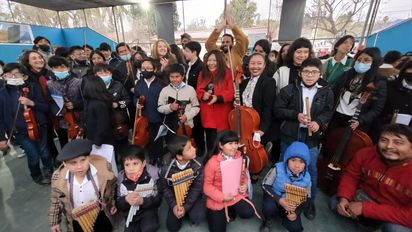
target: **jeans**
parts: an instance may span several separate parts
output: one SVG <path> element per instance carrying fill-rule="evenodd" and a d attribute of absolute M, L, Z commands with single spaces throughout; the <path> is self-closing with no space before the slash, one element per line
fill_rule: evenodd
<path fill-rule="evenodd" d="M 312 203 L 315 199 L 317 194 L 317 161 L 319 153 L 319 149 L 316 145 L 315 147 L 309 148 L 310 158 L 309 173 L 311 177 L 311 192 L 310 196 Z M 282 141 L 280 147 L 281 154 L 280 157 L 280 161 L 283 161 L 284 153 L 290 144 Z M 299 141 L 301 142 L 305 142 L 306 138 L 306 131 L 304 130 L 300 130 L 299 135 Z"/>
<path fill-rule="evenodd" d="M 379 227 L 379 223 L 381 226 L 381 231 L 384 232 L 411 232 L 412 230 L 412 229 L 401 225 L 387 222 L 382 222 L 375 220 L 362 217 L 359 218 L 359 223 L 364 224 L 370 224 L 366 226 L 368 226 L 373 223 L 375 227 Z M 335 195 L 330 198 L 329 204 L 330 210 L 337 214 L 338 214 L 337 210 L 337 206 L 339 202 L 336 195 Z"/>
<path fill-rule="evenodd" d="M 33 179 L 43 175 L 40 168 L 40 158 L 43 165 L 43 169 L 44 175 L 49 175 L 50 177 L 53 171 L 53 168 L 47 142 L 47 126 L 45 125 L 43 126 L 39 126 L 39 140 L 35 141 L 30 140 L 27 134 L 20 134 L 13 136 L 15 137 L 14 142 L 22 147 L 27 157 L 28 165 L 30 172 L 30 174 Z"/>

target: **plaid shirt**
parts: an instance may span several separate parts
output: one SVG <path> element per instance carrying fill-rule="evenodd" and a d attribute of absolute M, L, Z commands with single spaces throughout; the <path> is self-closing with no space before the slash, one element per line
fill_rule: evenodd
<path fill-rule="evenodd" d="M 66 178 L 65 178 L 68 171 L 68 168 L 62 165 L 53 173 L 52 179 L 51 192 L 51 203 L 48 215 L 50 225 L 53 226 L 61 223 L 63 215 L 66 219 L 67 231 L 69 232 L 73 231 L 73 227 L 72 223 L 73 219 L 71 212 L 73 208 L 69 198 L 69 192 Z M 107 216 L 111 219 L 110 208 L 115 205 L 116 180 L 117 179 L 112 172 L 111 165 L 102 157 L 94 155 L 90 155 L 90 162 L 97 170 L 97 175 L 99 186 L 98 186 L 101 196 L 103 196 L 103 202 L 107 204 L 107 205 L 104 209 Z"/>

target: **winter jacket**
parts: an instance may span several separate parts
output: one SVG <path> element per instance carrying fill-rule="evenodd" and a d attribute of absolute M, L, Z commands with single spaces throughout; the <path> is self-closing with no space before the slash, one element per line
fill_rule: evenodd
<path fill-rule="evenodd" d="M 219 131 L 229 128 L 228 120 L 228 116 L 229 112 L 233 109 L 234 91 L 233 81 L 230 72 L 230 70 L 226 68 L 226 74 L 225 78 L 222 83 L 214 84 L 213 94 L 217 96 L 217 100 L 213 105 L 208 105 L 210 100 L 204 101 L 202 98 L 203 94 L 207 91 L 207 87 L 209 83 L 213 82 L 214 76 L 209 77 L 206 81 L 203 81 L 202 73 L 199 74 L 198 82 L 196 91 L 197 95 L 200 105 L 200 111 L 202 126 L 205 128 L 209 128 L 216 129 Z"/>
<path fill-rule="evenodd" d="M 158 170 L 155 166 L 147 165 L 139 179 L 135 182 L 127 178 L 123 169 L 119 174 L 119 178 L 117 181 L 117 193 L 116 206 L 124 215 L 127 219 L 131 206 L 126 200 L 127 194 L 135 190 L 136 186 L 144 184 L 153 183 L 153 188 L 152 192 L 143 198 L 143 204 L 139 206 L 139 209 L 133 217 L 132 222 L 140 221 L 144 211 L 150 209 L 157 210 L 161 204 L 161 193 L 157 190 L 159 190 L 159 184 L 158 180 L 159 178 L 158 174 Z"/>
<path fill-rule="evenodd" d="M 156 76 L 155 79 L 151 84 L 149 89 L 144 79 L 140 79 L 135 86 L 134 103 L 135 105 L 137 102 L 137 100 L 142 94 L 145 98 L 144 108 L 142 110 L 142 115 L 148 118 L 149 123 L 158 123 L 163 121 L 163 115 L 157 110 L 158 104 L 159 95 L 161 91 L 163 88 L 163 86 L 160 81 Z"/>
<path fill-rule="evenodd" d="M 87 139 L 91 140 L 95 145 L 100 146 L 103 144 L 113 144 L 112 118 L 112 108 L 104 102 L 100 100 L 95 100 L 93 99 L 86 102 L 85 119 L 85 123 L 86 135 Z"/>
<path fill-rule="evenodd" d="M 298 140 L 299 128 L 298 114 L 303 112 L 302 88 L 300 80 L 297 80 L 294 84 L 290 84 L 281 90 L 275 101 L 274 114 L 281 121 L 280 134 L 281 140 L 288 144 Z M 306 144 L 310 147 L 318 146 L 321 129 L 326 127 L 327 124 L 331 118 L 333 113 L 333 93 L 325 80 L 319 78 L 318 83 L 321 87 L 317 91 L 310 106 L 311 110 L 311 120 L 316 122 L 320 125 L 320 130 L 307 138 Z"/>
<path fill-rule="evenodd" d="M 174 189 L 172 185 L 172 180 L 171 178 L 173 174 L 186 170 L 190 168 L 193 170 L 193 174 L 195 178 L 192 182 L 187 192 L 184 202 L 183 206 L 185 210 L 185 212 L 189 212 L 197 200 L 202 197 L 203 189 L 203 183 L 204 175 L 202 166 L 196 159 L 188 161 L 189 163 L 184 170 L 179 169 L 176 163 L 176 159 L 172 159 L 172 160 L 168 166 L 164 166 L 161 172 L 160 177 L 160 189 L 166 200 L 171 211 L 176 205 L 176 199 Z"/>

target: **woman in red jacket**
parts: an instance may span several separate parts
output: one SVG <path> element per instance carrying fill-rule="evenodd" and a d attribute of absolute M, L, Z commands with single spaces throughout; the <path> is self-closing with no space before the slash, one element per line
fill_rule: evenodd
<path fill-rule="evenodd" d="M 218 134 L 218 137 L 211 153 L 210 152 L 203 162 L 206 163 L 204 171 L 204 182 L 203 189 L 206 196 L 207 217 L 209 229 L 209 231 L 218 232 L 226 231 L 226 226 L 229 221 L 229 211 L 237 214 L 242 218 L 251 218 L 255 214 L 260 218 L 252 202 L 248 198 L 248 179 L 245 167 L 241 169 L 240 182 L 239 188 L 236 194 L 223 192 L 222 170 L 221 167 L 223 162 L 239 159 L 244 159 L 243 166 L 245 165 L 246 159 L 238 149 L 239 147 L 239 138 L 235 132 L 228 130 L 224 130 Z"/>
<path fill-rule="evenodd" d="M 230 70 L 226 67 L 225 59 L 222 53 L 216 50 L 213 50 L 205 55 L 205 60 L 202 71 L 199 75 L 196 92 L 200 105 L 200 113 L 202 125 L 205 129 L 206 136 L 207 150 L 209 152 L 213 146 L 214 140 L 215 142 L 217 132 L 224 130 L 229 128 L 228 119 L 228 115 L 231 109 L 233 109 L 234 91 L 233 81 Z"/>

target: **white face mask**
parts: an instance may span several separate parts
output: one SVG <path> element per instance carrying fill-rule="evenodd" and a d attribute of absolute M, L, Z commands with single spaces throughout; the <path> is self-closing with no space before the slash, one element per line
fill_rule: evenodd
<path fill-rule="evenodd" d="M 12 78 L 14 79 L 10 79 L 6 80 L 7 85 L 18 86 L 23 85 L 25 83 L 23 79 L 19 78 Z"/>

